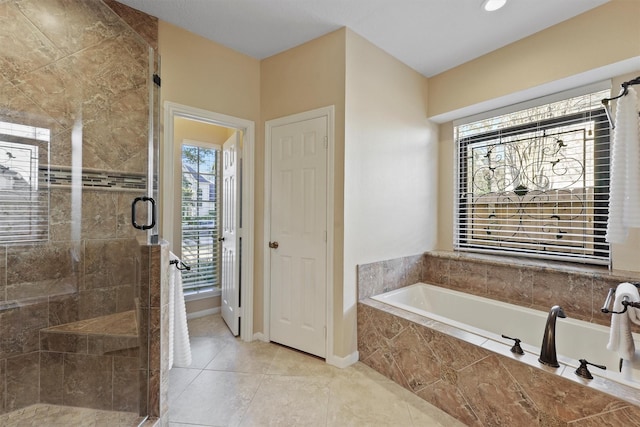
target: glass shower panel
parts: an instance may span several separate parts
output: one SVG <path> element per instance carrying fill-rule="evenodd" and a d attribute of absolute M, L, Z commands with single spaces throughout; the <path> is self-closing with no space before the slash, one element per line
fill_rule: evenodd
<path fill-rule="evenodd" d="M 132 228 L 132 202 L 137 196 L 157 197 L 159 90 L 152 82 L 160 62 L 156 52 L 107 5 L 115 2 L 92 0 L 61 2 L 26 0 L 18 2 L 0 2 L 0 121 L 0 391 L 0 416 L 34 404 L 53 404 L 146 414 L 148 376 L 146 335 L 141 336 L 140 289 L 141 246 L 152 241 L 147 232 Z M 141 222 L 146 223 L 151 213 L 146 206 L 140 210 Z"/>

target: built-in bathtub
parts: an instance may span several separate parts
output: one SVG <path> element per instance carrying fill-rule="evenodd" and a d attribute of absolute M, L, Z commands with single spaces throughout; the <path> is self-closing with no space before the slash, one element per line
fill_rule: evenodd
<path fill-rule="evenodd" d="M 503 335 L 520 339 L 522 348 L 527 352 L 539 355 L 544 330 L 548 313 L 423 283 L 419 283 L 372 297 L 379 301 L 474 334 L 487 340 L 483 345 L 488 346 L 492 345 L 490 341 L 504 343 L 514 343 L 501 337 Z M 592 363 L 608 366 L 606 371 L 590 367 L 592 374 L 597 375 L 630 385 L 640 389 L 640 370 L 627 363 L 623 365 L 620 373 L 620 357 L 616 352 L 607 350 L 606 346 L 609 339 L 609 327 L 572 319 L 570 311 L 565 311 L 567 318 L 558 318 L 556 324 L 556 346 L 559 364 L 575 369 L 579 364 L 579 359 L 585 359 Z M 636 348 L 640 350 L 640 334 L 633 333 Z"/>
<path fill-rule="evenodd" d="M 617 354 L 606 350 L 608 327 L 571 319 L 571 311 L 564 310 L 569 318 L 557 320 L 556 337 L 560 369 L 542 365 L 538 360 L 547 313 L 427 284 L 420 283 L 361 300 L 358 306 L 358 347 L 361 361 L 469 425 L 604 425 L 627 425 L 640 419 L 640 382 L 637 370 L 630 369 L 626 376 L 618 372 L 619 359 Z M 591 380 L 580 378 L 574 373 L 579 359 L 586 359 L 593 363 L 608 365 L 607 372 L 589 367 L 595 378 Z M 510 352 L 512 342 L 501 337 L 502 334 L 521 339 L 525 355 L 517 355 Z M 636 346 L 640 346 L 640 337 L 635 333 Z"/>

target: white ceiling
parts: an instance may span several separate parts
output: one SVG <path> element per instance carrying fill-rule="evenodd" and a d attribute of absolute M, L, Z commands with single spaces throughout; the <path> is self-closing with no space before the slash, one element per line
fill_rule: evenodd
<path fill-rule="evenodd" d="M 258 59 L 265 58 L 345 26 L 352 30 L 425 76 L 429 77 L 461 64 L 603 4 L 610 0 L 510 0 L 503 9 L 492 13 L 484 12 L 481 8 L 482 0 L 117 0 L 123 3 L 228 47 Z"/>

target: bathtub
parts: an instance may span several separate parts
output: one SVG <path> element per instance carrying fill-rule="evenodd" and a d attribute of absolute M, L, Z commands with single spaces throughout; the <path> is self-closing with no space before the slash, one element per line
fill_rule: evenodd
<path fill-rule="evenodd" d="M 372 297 L 375 300 L 454 327 L 481 337 L 482 346 L 489 349 L 495 348 L 496 342 L 510 345 L 514 342 L 503 338 L 501 334 L 520 339 L 524 353 L 539 355 L 542 338 L 548 313 L 422 283 L 412 285 Z M 556 325 L 556 344 L 559 362 L 563 370 L 569 367 L 573 372 L 579 364 L 578 359 L 585 359 L 592 363 L 608 366 L 606 371 L 590 366 L 589 369 L 592 374 L 622 383 L 629 386 L 640 389 L 640 369 L 628 363 L 623 364 L 622 372 L 619 371 L 620 359 L 617 353 L 606 349 L 610 328 L 570 318 L 572 313 L 565 311 L 567 318 L 558 318 Z M 633 333 L 636 348 L 640 350 L 640 335 Z M 550 301 L 550 308 L 554 304 Z"/>

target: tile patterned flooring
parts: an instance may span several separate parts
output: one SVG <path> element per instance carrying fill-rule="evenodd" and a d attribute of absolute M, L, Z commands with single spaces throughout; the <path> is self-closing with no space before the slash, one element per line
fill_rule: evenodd
<path fill-rule="evenodd" d="M 137 426 L 142 420 L 137 414 L 133 413 L 100 410 L 44 404 L 36 404 L 6 414 L 0 415 L 0 426 L 5 427 L 112 427 L 126 427 Z"/>
<path fill-rule="evenodd" d="M 339 369 L 326 364 L 323 360 L 273 343 L 254 342 L 248 343 L 232 337 L 218 314 L 188 321 L 194 363 L 188 368 L 172 368 L 169 377 L 169 427 L 233 426 L 422 426 L 463 426 L 458 421 L 361 363 L 357 363 L 345 369 Z"/>
<path fill-rule="evenodd" d="M 382 426 L 415 427 L 464 426 L 460 422 L 359 362 L 345 369 L 339 369 L 326 364 L 323 360 L 273 343 L 253 342 L 247 343 L 233 337 L 218 314 L 189 321 L 193 363 L 189 368 L 172 368 L 169 377 L 169 427 L 250 426 L 325 426 Z M 130 427 L 137 426 L 141 420 L 135 413 L 107 411 L 42 404 L 37 404 L 0 416 L 0 427 Z"/>

